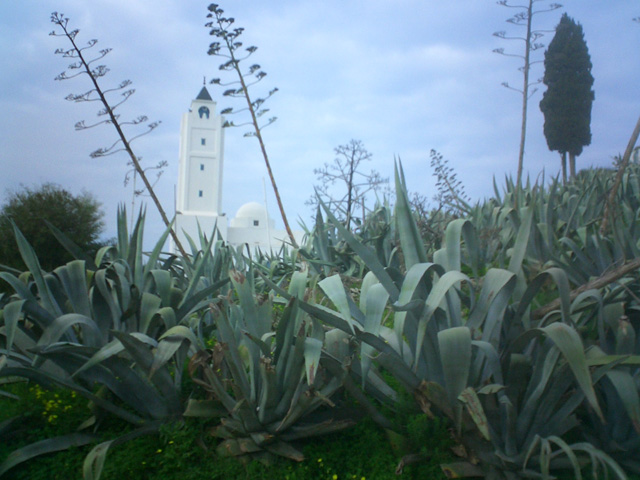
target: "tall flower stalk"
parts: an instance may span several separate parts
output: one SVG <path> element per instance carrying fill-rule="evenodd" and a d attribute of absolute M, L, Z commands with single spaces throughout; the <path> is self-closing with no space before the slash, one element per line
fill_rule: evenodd
<path fill-rule="evenodd" d="M 248 88 L 262 80 L 267 75 L 258 64 L 251 65 L 248 70 L 243 72 L 240 64 L 256 51 L 258 47 L 252 46 L 241 49 L 243 45 L 238 39 L 243 32 L 243 28 L 231 28 L 235 21 L 232 17 L 224 17 L 224 11 L 216 4 L 211 4 L 208 8 L 210 12 L 206 17 L 214 19 L 207 23 L 206 27 L 210 28 L 210 34 L 220 39 L 220 42 L 213 42 L 210 46 L 208 53 L 209 55 L 222 57 L 226 60 L 219 66 L 219 70 L 236 72 L 238 80 L 223 84 L 219 78 L 213 79 L 210 83 L 225 86 L 234 86 L 226 90 L 222 95 L 232 97 L 243 97 L 246 101 L 247 107 L 236 111 L 228 107 L 220 112 L 226 114 L 238 113 L 248 109 L 251 118 L 249 122 L 237 125 L 232 122 L 225 122 L 224 127 L 235 126 L 251 125 L 253 130 L 244 134 L 247 136 L 255 136 L 258 140 L 282 219 L 288 235 L 293 246 L 297 248 L 297 242 L 288 222 L 262 136 L 262 129 L 274 122 L 277 117 L 270 117 L 264 124 L 260 125 L 260 118 L 270 110 L 261 107 L 267 99 L 277 92 L 277 88 L 271 89 L 265 97 L 252 100 Z"/>
<path fill-rule="evenodd" d="M 73 48 L 67 49 L 57 49 L 55 53 L 67 58 L 78 59 L 67 68 L 72 74 L 64 72 L 57 76 L 55 80 L 66 80 L 84 74 L 90 78 L 93 88 L 81 94 L 70 94 L 65 99 L 76 102 L 84 102 L 99 101 L 105 107 L 98 112 L 98 116 L 107 116 L 108 118 L 92 125 L 86 125 L 84 121 L 76 123 L 76 130 L 81 130 L 103 124 L 112 124 L 116 130 L 119 139 L 110 146 L 95 151 L 90 155 L 94 158 L 110 155 L 124 150 L 130 156 L 130 163 L 143 182 L 145 189 L 151 198 L 167 228 L 171 228 L 171 223 L 146 174 L 140 163 L 140 159 L 132 150 L 131 143 L 136 139 L 148 133 L 157 127 L 160 122 L 149 123 L 146 131 L 129 139 L 125 134 L 123 129 L 124 125 L 138 125 L 147 120 L 146 116 L 141 116 L 129 122 L 123 122 L 119 120 L 119 114 L 115 113 L 116 108 L 126 101 L 136 90 L 127 88 L 132 84 L 130 80 L 123 81 L 117 87 L 103 90 L 97 80 L 106 75 L 109 70 L 105 65 L 91 66 L 96 62 L 105 57 L 111 49 L 101 49 L 96 57 L 89 59 L 84 55 L 85 50 L 92 48 L 97 44 L 97 40 L 92 39 L 83 47 L 79 47 L 76 40 L 79 29 L 69 30 L 68 25 L 69 19 L 62 14 L 53 12 L 50 21 L 60 28 L 62 33 L 51 31 L 50 36 L 65 36 L 70 42 Z M 181 255 L 186 256 L 186 252 L 172 227 L 170 233 Z M 120 91 L 123 99 L 113 105 L 109 101 L 107 94 Z"/>

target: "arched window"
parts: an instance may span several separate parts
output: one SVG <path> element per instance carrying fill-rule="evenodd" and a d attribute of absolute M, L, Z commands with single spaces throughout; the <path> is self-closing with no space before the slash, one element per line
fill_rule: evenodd
<path fill-rule="evenodd" d="M 210 113 L 209 108 L 205 106 L 201 106 L 198 111 L 200 119 L 204 117 L 202 116 L 206 116 L 207 119 L 209 119 Z"/>

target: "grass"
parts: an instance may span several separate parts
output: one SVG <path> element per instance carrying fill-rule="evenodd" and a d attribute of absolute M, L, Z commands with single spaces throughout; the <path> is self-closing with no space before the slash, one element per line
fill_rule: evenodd
<path fill-rule="evenodd" d="M 423 415 L 405 411 L 398 416 L 397 421 L 405 423 L 408 434 L 399 441 L 397 436 L 390 436 L 368 418 L 354 427 L 339 433 L 311 439 L 299 445 L 307 460 L 299 464 L 279 457 L 267 465 L 254 461 L 243 464 L 234 458 L 219 457 L 215 452 L 216 440 L 207 434 L 208 425 L 201 420 L 193 419 L 163 427 L 159 435 L 138 438 L 109 451 L 102 478 L 107 480 L 124 478 L 173 480 L 218 479 L 312 480 L 321 479 L 333 480 L 438 479 L 446 479 L 439 466 L 440 462 L 453 461 L 452 454 L 448 451 L 451 441 L 445 424 L 429 420 Z M 2 435 L 3 440 L 0 444 L 0 463 L 11 451 L 38 440 L 73 432 L 91 413 L 87 401 L 68 392 L 45 390 L 36 385 L 22 382 L 2 389 L 20 397 L 20 401 L 0 396 L 0 423 L 17 415 L 22 416 L 18 428 Z M 34 458 L 10 470 L 3 478 L 19 480 L 64 480 L 81 477 L 83 459 L 93 446 L 89 445 Z M 401 477 L 394 473 L 402 455 L 407 453 L 422 453 L 430 456 L 430 462 L 406 466 Z M 125 423 L 108 417 L 98 433 L 106 440 L 129 429 Z"/>

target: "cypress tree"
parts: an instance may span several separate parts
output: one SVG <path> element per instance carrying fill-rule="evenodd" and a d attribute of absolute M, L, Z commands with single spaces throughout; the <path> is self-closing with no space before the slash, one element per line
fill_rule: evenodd
<path fill-rule="evenodd" d="M 566 180 L 566 154 L 569 153 L 570 174 L 573 179 L 575 175 L 575 157 L 581 155 L 584 146 L 591 144 L 591 133 L 590 128 L 592 103 L 595 97 L 592 88 L 594 79 L 591 73 L 592 64 L 581 25 L 564 13 L 558 25 L 554 37 L 545 53 L 543 83 L 548 87 L 540 103 L 540 108 L 545 117 L 544 132 L 549 149 L 560 153 L 562 158 L 563 181 Z"/>

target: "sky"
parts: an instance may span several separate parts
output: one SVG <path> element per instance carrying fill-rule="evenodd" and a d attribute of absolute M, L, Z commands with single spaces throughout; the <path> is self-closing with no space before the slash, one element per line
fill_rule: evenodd
<path fill-rule="evenodd" d="M 243 28 L 242 43 L 259 47 L 249 62 L 260 64 L 267 75 L 253 90 L 258 97 L 275 87 L 280 90 L 265 105 L 278 120 L 262 132 L 289 221 L 295 227 L 299 219 L 309 224 L 312 212 L 306 204 L 318 182 L 312 170 L 334 160 L 334 148 L 355 139 L 363 142 L 373 159 L 363 166 L 393 180 L 394 159 L 401 159 L 409 190 L 431 198 L 436 192 L 429 154 L 433 148 L 447 159 L 473 201 L 492 196 L 494 178 L 501 187 L 507 174 L 515 178 L 521 127 L 521 95 L 502 86 L 503 81 L 515 87 L 522 84 L 521 59 L 498 55 L 492 50 L 503 47 L 507 53 L 523 54 L 523 43 L 492 36 L 497 30 L 520 35 L 523 29 L 505 21 L 518 10 L 502 7 L 492 0 L 459 0 L 452 2 L 425 0 L 274 0 L 267 2 L 235 0 L 219 4 Z M 9 192 L 51 181 L 76 194 L 89 191 L 102 204 L 106 226 L 103 237 L 115 237 L 117 206 L 147 203 L 146 245 L 165 229 L 149 198 L 133 198 L 132 185 L 123 185 L 129 168 L 124 153 L 93 160 L 88 154 L 115 141 L 115 133 L 110 125 L 77 132 L 73 127 L 79 120 L 96 121 L 97 105 L 65 101 L 67 94 L 86 92 L 90 87 L 86 76 L 64 81 L 53 81 L 71 63 L 53 51 L 70 47 L 65 38 L 49 36 L 51 12 L 58 11 L 70 18 L 69 26 L 80 30 L 77 39 L 81 45 L 98 38 L 97 48 L 113 48 L 103 61 L 111 70 L 100 82 L 104 89 L 129 79 L 137 91 L 121 109 L 122 120 L 143 115 L 162 123 L 153 132 L 133 142 L 133 149 L 147 167 L 165 160 L 168 165 L 156 185 L 156 192 L 168 213 L 175 211 L 180 119 L 202 87 L 203 80 L 221 76 L 218 59 L 206 54 L 213 39 L 205 25 L 208 3 L 194 0 L 0 0 L 0 200 L 4 202 Z M 623 153 L 640 113 L 640 25 L 631 19 L 640 16 L 640 2 L 627 0 L 565 0 L 561 9 L 534 16 L 534 28 L 551 31 L 540 40 L 547 46 L 564 11 L 582 25 L 593 65 L 595 99 L 592 114 L 592 142 L 577 160 L 577 168 L 610 167 L 614 156 Z M 247 128 L 225 129 L 223 209 L 231 218 L 243 203 L 266 200 L 271 216 L 282 226 L 257 140 L 243 136 Z M 559 174 L 559 154 L 548 150 L 543 132 L 544 118 L 538 107 L 545 86 L 530 97 L 524 169 L 533 181 Z M 242 106 L 239 102 L 222 96 L 222 89 L 213 85 L 207 86 L 219 109 Z M 543 76 L 543 64 L 532 65 L 532 79 Z M 533 60 L 543 60 L 543 49 L 533 53 Z M 542 10 L 551 2 L 537 1 Z M 233 117 L 236 124 L 247 118 Z"/>

